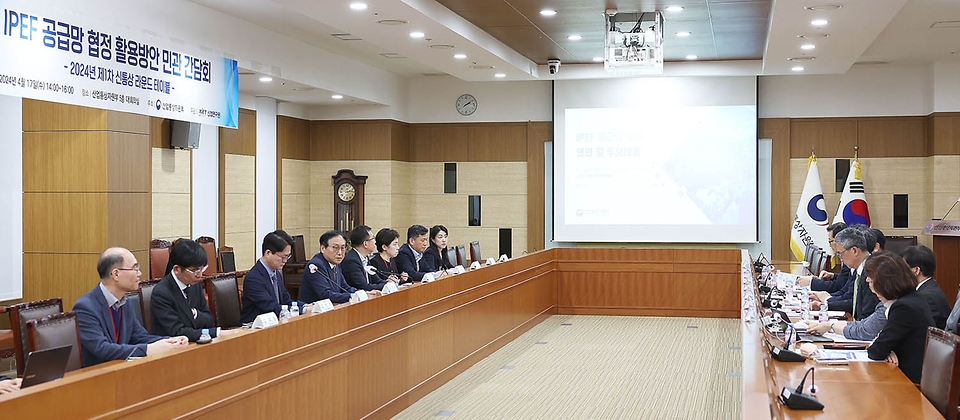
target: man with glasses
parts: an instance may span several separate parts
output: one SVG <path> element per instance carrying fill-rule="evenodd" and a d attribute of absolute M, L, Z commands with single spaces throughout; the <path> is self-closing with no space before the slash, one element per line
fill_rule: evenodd
<path fill-rule="evenodd" d="M 188 239 L 179 239 L 172 244 L 165 276 L 154 289 L 151 300 L 152 332 L 173 336 L 180 335 L 186 336 L 191 343 L 198 340 L 203 329 L 209 329 L 210 336 L 215 339 L 219 334 L 220 328 L 216 326 L 203 292 L 200 282 L 202 274 L 208 266 L 208 257 L 206 251 L 195 241 Z"/>
<path fill-rule="evenodd" d="M 840 232 L 835 239 L 837 253 L 843 264 L 853 269 L 851 273 L 852 279 L 844 289 L 841 296 L 831 297 L 823 292 L 818 292 L 813 295 L 812 299 L 820 301 L 827 300 L 830 310 L 839 310 L 849 312 L 853 315 L 854 319 L 859 321 L 866 318 L 873 313 L 879 303 L 879 299 L 870 290 L 863 275 L 863 264 L 871 253 L 880 249 L 877 236 L 879 231 L 863 225 L 852 225 Z M 819 302 L 812 305 L 818 309 Z"/>
<path fill-rule="evenodd" d="M 277 230 L 265 235 L 262 244 L 262 256 L 249 271 L 244 279 L 244 289 L 242 299 L 241 323 L 249 323 L 254 321 L 259 314 L 273 312 L 279 317 L 281 310 L 281 305 L 290 305 L 292 299 L 284 286 L 282 275 L 282 270 L 286 262 L 291 258 L 294 241 L 292 237 L 282 230 Z M 298 301 L 298 306 L 302 312 L 307 312 L 312 309 L 311 305 L 306 305 Z"/>
<path fill-rule="evenodd" d="M 429 231 L 425 226 L 416 224 L 409 227 L 407 233 L 407 243 L 401 246 L 396 260 L 397 267 L 400 273 L 405 273 L 409 276 L 410 280 L 415 282 L 426 281 L 431 281 L 443 277 L 446 273 L 442 270 L 434 272 L 435 267 L 427 267 L 428 264 L 422 261 L 423 256 L 428 247 L 430 239 L 428 235 Z M 427 280 L 423 279 L 427 276 Z"/>
<path fill-rule="evenodd" d="M 380 277 L 375 273 L 371 275 L 367 270 L 370 265 L 368 259 L 370 255 L 376 252 L 376 242 L 370 227 L 362 225 L 353 229 L 350 234 L 350 240 L 352 248 L 345 256 L 340 264 L 343 276 L 347 284 L 357 289 L 368 291 L 381 291 L 386 284 L 386 281 L 381 281 Z"/>
<path fill-rule="evenodd" d="M 81 356 L 84 367 L 96 365 L 105 361 L 147 356 L 171 350 L 187 344 L 187 337 L 181 336 L 171 338 L 148 334 L 137 319 L 135 312 L 141 309 L 127 304 L 126 293 L 138 290 L 139 286 L 140 267 L 135 257 L 129 250 L 122 248 L 109 248 L 100 255 L 97 267 L 101 282 L 89 292 L 79 298 L 72 309 L 77 313 L 81 342 Z"/>
<path fill-rule="evenodd" d="M 316 302 L 327 298 L 333 303 L 341 303 L 348 302 L 353 294 L 357 289 L 347 284 L 339 265 L 343 260 L 347 249 L 345 237 L 341 231 L 332 230 L 323 234 L 320 238 L 320 251 L 309 261 L 302 278 L 300 296 L 306 302 Z"/>
<path fill-rule="evenodd" d="M 833 294 L 843 289 L 847 282 L 851 277 L 849 268 L 841 263 L 841 269 L 839 273 L 835 274 L 825 270 L 820 273 L 818 277 L 810 276 L 801 276 L 799 279 L 800 286 L 809 286 L 812 291 L 824 291 Z M 829 245 L 835 256 L 838 252 L 839 248 L 835 241 L 835 236 L 848 226 L 843 222 L 838 222 L 832 224 L 827 227 L 827 232 Z"/>

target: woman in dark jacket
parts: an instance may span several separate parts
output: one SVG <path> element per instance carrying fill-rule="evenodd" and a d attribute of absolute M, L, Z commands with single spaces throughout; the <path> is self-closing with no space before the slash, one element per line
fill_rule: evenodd
<path fill-rule="evenodd" d="M 448 236 L 448 229 L 442 225 L 435 225 L 430 230 L 430 244 L 425 252 L 421 262 L 421 266 L 425 267 L 431 271 L 436 271 L 449 269 L 457 266 L 447 259 L 446 251 Z"/>

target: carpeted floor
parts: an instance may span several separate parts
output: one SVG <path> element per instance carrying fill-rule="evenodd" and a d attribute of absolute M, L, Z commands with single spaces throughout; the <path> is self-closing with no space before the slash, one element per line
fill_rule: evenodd
<path fill-rule="evenodd" d="M 739 320 L 732 319 L 590 316 L 559 315 L 551 317 L 397 415 L 394 419 L 421 419 L 436 418 L 469 419 L 740 419 L 741 363 Z"/>

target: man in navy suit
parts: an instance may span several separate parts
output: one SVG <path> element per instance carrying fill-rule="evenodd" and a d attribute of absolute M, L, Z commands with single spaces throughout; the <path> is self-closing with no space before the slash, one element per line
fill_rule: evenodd
<path fill-rule="evenodd" d="M 370 227 L 362 225 L 354 228 L 350 234 L 350 240 L 353 249 L 348 252 L 340 264 L 342 270 L 342 274 L 347 284 L 357 289 L 368 291 L 377 291 L 382 290 L 386 283 L 379 278 L 375 273 L 371 275 L 367 270 L 370 266 L 368 263 L 368 257 L 376 251 L 376 244 Z"/>
<path fill-rule="evenodd" d="M 188 344 L 185 336 L 171 337 L 149 335 L 137 319 L 135 312 L 140 309 L 126 304 L 126 293 L 138 290 L 140 269 L 136 259 L 129 250 L 122 248 L 110 248 L 101 253 L 97 266 L 100 278 L 99 285 L 78 299 L 73 308 L 77 315 L 80 330 L 82 362 L 84 366 L 91 366 L 110 360 L 124 359 L 130 356 L 143 357 L 171 350 Z"/>
<path fill-rule="evenodd" d="M 425 276 L 429 275 L 435 278 L 439 278 L 446 273 L 442 271 L 434 273 L 432 269 L 421 264 L 421 260 L 429 244 L 428 229 L 424 226 L 416 224 L 407 229 L 407 243 L 400 247 L 396 262 L 398 270 L 402 273 L 407 273 L 411 281 L 417 282 L 422 281 Z"/>
<path fill-rule="evenodd" d="M 279 316 L 282 306 L 291 304 L 291 298 L 284 286 L 282 275 L 282 269 L 286 262 L 291 257 L 294 241 L 292 237 L 282 230 L 277 230 L 266 235 L 263 240 L 262 247 L 262 256 L 249 271 L 244 280 L 244 291 L 242 301 L 241 323 L 253 322 L 258 315 L 269 312 L 273 312 Z M 313 308 L 298 301 L 298 306 L 302 312 L 308 312 Z"/>
<path fill-rule="evenodd" d="M 316 254 L 308 263 L 303 275 L 301 287 L 301 296 L 305 301 L 314 302 L 329 298 L 332 303 L 341 303 L 348 302 L 357 289 L 346 283 L 339 265 L 343 260 L 346 250 L 346 239 L 341 231 L 332 230 L 323 234 L 320 238 L 320 246 L 321 252 Z M 378 291 L 371 291 L 370 295 L 379 295 Z"/>
<path fill-rule="evenodd" d="M 944 329 L 951 310 L 944 293 L 933 276 L 936 269 L 936 258 L 932 250 L 923 245 L 917 245 L 908 247 L 902 251 L 901 255 L 918 281 L 917 292 L 922 296 L 929 307 L 937 328 Z"/>
<path fill-rule="evenodd" d="M 214 338 L 219 335 L 220 328 L 216 327 L 203 292 L 200 277 L 208 265 L 207 252 L 196 242 L 189 239 L 179 239 L 170 247 L 170 256 L 165 276 L 153 291 L 151 302 L 152 331 L 161 334 L 186 336 L 191 343 L 200 339 L 202 329 L 208 329 L 210 337 Z"/>

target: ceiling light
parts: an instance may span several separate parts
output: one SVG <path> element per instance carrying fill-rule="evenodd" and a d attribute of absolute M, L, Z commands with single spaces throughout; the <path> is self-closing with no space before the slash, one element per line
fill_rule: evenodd
<path fill-rule="evenodd" d="M 453 57 L 456 59 L 466 59 L 467 57 L 467 55 L 462 53 L 457 53 L 456 55 L 455 53 Z"/>
<path fill-rule="evenodd" d="M 337 94 L 335 94 L 330 97 L 333 99 L 338 99 L 336 100 L 343 99 L 343 95 Z"/>
<path fill-rule="evenodd" d="M 594 57 L 593 56 L 592 61 L 597 62 L 601 62 L 605 59 L 602 57 L 597 56 L 599 57 Z"/>
<path fill-rule="evenodd" d="M 568 40 L 577 41 L 582 39 L 582 36 L 580 35 L 569 35 L 567 38 Z"/>
<path fill-rule="evenodd" d="M 426 35 L 422 32 L 417 31 L 409 33 L 410 37 L 417 39 L 422 38 Z"/>
<path fill-rule="evenodd" d="M 684 57 L 688 60 L 695 60 L 699 57 L 696 55 L 691 54 Z"/>
<path fill-rule="evenodd" d="M 828 21 L 824 19 L 817 19 L 812 21 L 811 20 L 811 25 L 819 27 L 828 25 Z"/>
<path fill-rule="evenodd" d="M 681 31 L 676 33 L 676 36 L 681 37 L 687 37 L 691 35 L 691 32 L 687 31 Z"/>
<path fill-rule="evenodd" d="M 799 35 L 796 37 L 803 39 L 821 39 L 826 38 L 830 36 L 830 34 L 824 33 L 820 34 L 809 34 Z"/>
<path fill-rule="evenodd" d="M 795 72 L 800 72 L 804 70 L 804 67 L 800 66 L 795 66 L 790 69 Z"/>
<path fill-rule="evenodd" d="M 273 80 L 273 78 L 269 76 L 261 76 L 259 79 L 260 82 L 272 82 Z"/>
<path fill-rule="evenodd" d="M 496 73 L 494 76 L 497 78 L 504 78 L 507 76 L 503 73 Z"/>
<path fill-rule="evenodd" d="M 799 47 L 803 50 L 812 50 L 816 48 L 817 47 L 813 44 L 804 44 Z"/>
<path fill-rule="evenodd" d="M 544 16 L 555 16 L 557 13 L 557 11 L 552 9 L 544 9 L 540 11 L 540 14 Z"/>
<path fill-rule="evenodd" d="M 360 10 L 364 10 L 368 7 L 366 3 L 358 2 L 354 2 L 349 5 L 350 9 L 360 11 Z"/>
<path fill-rule="evenodd" d="M 665 8 L 666 11 L 671 12 L 679 12 L 684 10 L 684 7 L 680 6 L 669 6 Z"/>
<path fill-rule="evenodd" d="M 830 11 L 837 10 L 843 7 L 841 6 L 843 5 L 817 5 L 813 6 L 808 6 L 804 7 L 804 9 L 812 11 Z"/>

